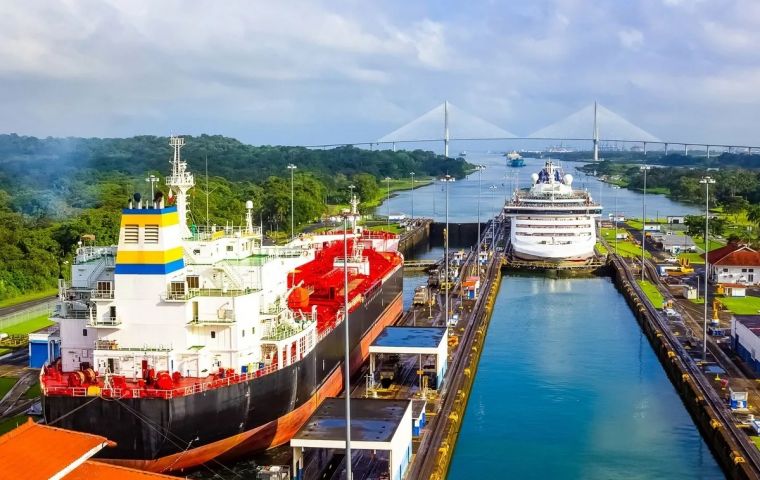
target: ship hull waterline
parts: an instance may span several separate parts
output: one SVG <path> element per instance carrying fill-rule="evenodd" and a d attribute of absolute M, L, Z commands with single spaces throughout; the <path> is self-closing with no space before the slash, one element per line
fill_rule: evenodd
<path fill-rule="evenodd" d="M 121 400 L 86 397 L 43 397 L 43 410 L 47 421 L 63 417 L 55 426 L 103 435 L 117 443 L 116 447 L 103 450 L 101 461 L 156 472 L 176 472 L 194 468 L 215 459 L 231 460 L 286 444 L 326 397 L 337 396 L 343 389 L 344 328 L 342 323 L 321 340 L 303 359 L 278 371 L 250 381 L 175 399 L 137 399 Z M 368 357 L 370 345 L 385 327 L 394 323 L 401 316 L 403 309 L 402 293 L 403 271 L 400 267 L 386 279 L 380 291 L 351 313 L 351 371 L 356 372 Z M 77 414 L 64 416 L 77 408 Z"/>

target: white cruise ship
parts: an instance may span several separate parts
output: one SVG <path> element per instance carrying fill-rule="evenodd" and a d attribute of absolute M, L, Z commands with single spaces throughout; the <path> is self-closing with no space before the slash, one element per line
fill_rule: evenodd
<path fill-rule="evenodd" d="M 511 252 L 515 257 L 526 260 L 573 261 L 581 261 L 593 256 L 596 239 L 595 218 L 600 216 L 602 208 L 601 204 L 595 203 L 587 191 L 573 190 L 572 186 L 573 176 L 564 174 L 560 166 L 548 161 L 539 173 L 531 175 L 532 184 L 529 189 L 517 190 L 506 204 L 504 212 L 511 222 Z"/>

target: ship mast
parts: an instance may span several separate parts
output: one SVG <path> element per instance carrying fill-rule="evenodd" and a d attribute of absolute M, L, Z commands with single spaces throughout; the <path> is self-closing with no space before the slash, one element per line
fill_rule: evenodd
<path fill-rule="evenodd" d="M 194 179 L 193 174 L 187 171 L 187 163 L 181 159 L 180 151 L 184 144 L 184 138 L 180 137 L 170 136 L 170 143 L 174 151 L 172 160 L 170 162 L 172 166 L 172 174 L 166 178 L 165 182 L 175 195 L 180 227 L 183 237 L 191 237 L 191 232 L 187 225 L 188 205 L 187 195 L 189 190 L 194 186 Z"/>

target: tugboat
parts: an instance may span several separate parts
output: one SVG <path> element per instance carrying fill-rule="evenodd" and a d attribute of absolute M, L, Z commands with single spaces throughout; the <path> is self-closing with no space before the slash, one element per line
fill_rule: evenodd
<path fill-rule="evenodd" d="M 507 158 L 510 167 L 521 167 L 525 166 L 524 160 L 518 152 L 513 150 L 505 155 Z"/>
<path fill-rule="evenodd" d="M 351 369 L 359 368 L 373 339 L 402 314 L 403 257 L 396 249 L 399 237 L 387 233 L 365 232 L 356 226 L 357 215 L 347 215 L 348 228 L 337 232 L 296 239 L 284 246 L 263 246 L 261 229 L 252 223 L 252 203 L 248 201 L 245 226 L 205 227 L 188 222 L 188 193 L 195 181 L 180 153 L 185 140 L 172 136 L 170 143 L 174 149 L 171 174 L 166 179 L 169 203 L 160 192 L 146 202 L 136 193 L 121 214 L 118 246 L 80 247 L 73 263 L 71 282 L 60 282 L 59 301 L 52 319 L 60 325 L 61 355 L 40 371 L 44 418 L 55 426 L 109 437 L 117 446 L 102 451 L 103 461 L 153 471 L 177 471 L 195 467 L 216 458 L 231 459 L 287 443 L 325 398 L 337 395 L 342 390 L 344 347 L 344 269 L 348 270 L 348 285 Z"/>

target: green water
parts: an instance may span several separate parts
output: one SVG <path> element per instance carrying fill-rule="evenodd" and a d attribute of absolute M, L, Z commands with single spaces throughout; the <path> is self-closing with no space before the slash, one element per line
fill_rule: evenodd
<path fill-rule="evenodd" d="M 509 276 L 503 280 L 449 475 L 451 479 L 539 478 L 544 479 L 716 479 L 724 476 L 676 393 L 624 300 L 608 278 L 572 279 L 548 279 L 543 277 Z"/>

